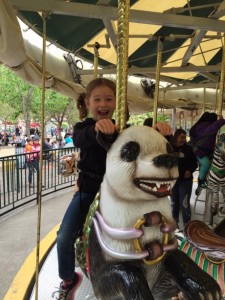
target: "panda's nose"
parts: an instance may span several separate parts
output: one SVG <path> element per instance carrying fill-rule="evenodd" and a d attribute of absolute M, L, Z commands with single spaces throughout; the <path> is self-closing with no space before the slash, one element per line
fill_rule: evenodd
<path fill-rule="evenodd" d="M 157 167 L 161 167 L 170 168 L 174 167 L 178 165 L 178 159 L 175 155 L 169 154 L 163 154 L 158 156 L 153 159 L 153 164 Z"/>

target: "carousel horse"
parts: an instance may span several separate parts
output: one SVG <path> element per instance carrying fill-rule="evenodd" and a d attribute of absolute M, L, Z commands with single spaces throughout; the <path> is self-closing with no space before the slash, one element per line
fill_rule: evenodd
<path fill-rule="evenodd" d="M 212 215 L 217 215 L 219 209 L 222 214 L 225 214 L 225 208 L 223 207 L 219 207 L 219 191 L 221 190 L 223 197 L 224 202 L 225 200 L 225 126 L 222 126 L 217 135 L 217 143 L 216 143 L 212 161 L 210 169 L 207 176 L 207 180 L 208 190 L 212 193 L 211 210 Z"/>
<path fill-rule="evenodd" d="M 188 254 L 188 256 L 206 272 L 212 276 L 218 283 L 222 291 L 224 298 L 225 296 L 225 265 L 224 267 L 225 259 L 225 243 L 224 224 L 224 220 L 219 224 L 213 230 L 207 225 L 203 222 L 198 220 L 193 220 L 186 224 L 184 231 L 184 238 L 180 245 L 180 249 L 184 252 Z"/>
<path fill-rule="evenodd" d="M 108 148 L 108 152 L 106 164 L 106 172 L 101 187 L 99 205 L 96 205 L 97 210 L 92 212 L 92 222 L 89 229 L 84 229 L 87 234 L 85 244 L 88 248 L 88 269 L 95 296 L 100 300 L 153 300 L 167 300 L 176 299 L 188 300 L 221 299 L 221 289 L 217 282 L 197 265 L 187 254 L 178 249 L 178 244 L 174 232 L 176 228 L 172 215 L 171 207 L 168 197 L 178 177 L 177 159 L 173 154 L 171 146 L 163 136 L 152 128 L 145 126 L 132 126 L 120 133 L 115 142 L 111 145 L 105 141 L 104 146 Z"/>

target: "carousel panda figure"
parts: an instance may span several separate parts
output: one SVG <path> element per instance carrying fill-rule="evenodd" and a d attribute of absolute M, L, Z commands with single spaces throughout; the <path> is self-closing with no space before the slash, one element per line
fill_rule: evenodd
<path fill-rule="evenodd" d="M 89 244 L 90 254 L 90 277 L 95 295 L 100 300 L 176 300 L 203 300 L 207 299 L 216 300 L 222 299 L 220 287 L 214 279 L 200 268 L 183 252 L 179 250 L 174 232 L 176 225 L 173 221 L 169 196 L 178 176 L 177 158 L 173 155 L 171 145 L 161 134 L 152 128 L 145 126 L 131 126 L 119 134 L 115 142 L 111 145 L 104 143 L 108 150 L 106 165 L 106 172 L 101 187 L 99 207 L 95 214 L 91 228 Z"/>

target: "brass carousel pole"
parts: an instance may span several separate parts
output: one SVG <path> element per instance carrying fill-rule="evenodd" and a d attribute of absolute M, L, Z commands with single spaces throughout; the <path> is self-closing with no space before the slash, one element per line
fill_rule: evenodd
<path fill-rule="evenodd" d="M 117 100 L 116 107 L 115 118 L 118 129 L 120 131 L 124 129 L 126 125 L 127 113 L 127 83 L 128 63 L 128 59 L 129 25 L 129 18 L 130 0 L 118 0 L 118 25 L 117 48 L 117 93 L 116 102 Z"/>
<path fill-rule="evenodd" d="M 157 112 L 158 106 L 159 90 L 160 78 L 160 74 L 162 58 L 163 39 L 163 38 L 164 37 L 160 36 L 158 38 L 157 56 L 156 74 L 155 89 L 154 97 L 153 112 L 153 126 L 156 124 L 157 120 Z"/>
<path fill-rule="evenodd" d="M 202 113 L 206 112 L 205 111 L 205 107 L 206 97 L 206 88 L 204 88 L 204 92 L 203 101 L 203 106 Z"/>
<path fill-rule="evenodd" d="M 35 280 L 36 284 L 35 289 L 35 300 L 38 300 L 38 283 L 39 269 L 40 247 L 40 240 L 41 218 L 41 212 L 42 190 L 42 184 L 43 156 L 43 152 L 44 130 L 44 121 L 45 115 L 44 117 L 45 107 L 45 81 L 46 59 L 46 18 L 48 14 L 47 12 L 42 12 L 43 26 L 43 39 L 42 60 L 42 96 L 41 117 L 41 137 L 40 156 L 39 173 L 38 184 L 38 189 L 37 193 L 38 199 L 38 210 L 37 231 L 36 253 L 36 269 Z"/>
<path fill-rule="evenodd" d="M 217 114 L 221 116 L 222 115 L 223 103 L 223 97 L 224 87 L 225 71 L 225 37 L 223 40 L 223 47 L 222 62 L 221 71 L 220 80 L 219 93 L 218 106 L 217 110 Z"/>

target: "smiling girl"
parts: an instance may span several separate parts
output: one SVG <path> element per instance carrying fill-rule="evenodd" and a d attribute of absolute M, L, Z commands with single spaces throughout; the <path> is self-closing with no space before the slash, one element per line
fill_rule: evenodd
<path fill-rule="evenodd" d="M 81 275 L 75 272 L 75 253 L 74 244 L 79 232 L 83 225 L 90 206 L 99 190 L 105 172 L 106 162 L 106 150 L 98 144 L 96 137 L 97 131 L 110 136 L 116 132 L 116 127 L 112 119 L 116 103 L 116 88 L 115 83 L 110 80 L 103 78 L 97 78 L 89 83 L 86 89 L 86 93 L 80 95 L 77 101 L 77 107 L 79 111 L 82 122 L 77 123 L 74 128 L 73 137 L 73 141 L 76 147 L 80 148 L 80 159 L 78 163 L 79 174 L 77 182 L 77 188 L 72 200 L 65 214 L 57 235 L 58 266 L 59 276 L 62 280 L 59 289 L 57 299 L 64 300 L 72 299 L 81 281 Z M 91 117 L 87 118 L 88 112 Z"/>

